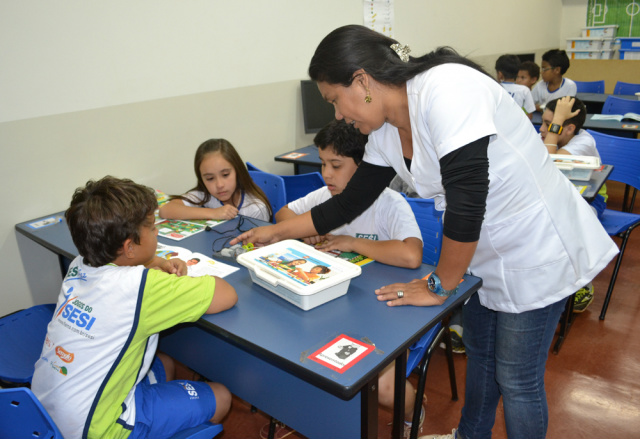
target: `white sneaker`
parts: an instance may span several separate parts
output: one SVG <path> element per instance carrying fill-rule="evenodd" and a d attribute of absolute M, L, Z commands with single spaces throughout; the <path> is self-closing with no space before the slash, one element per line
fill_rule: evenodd
<path fill-rule="evenodd" d="M 409 438 L 411 433 L 412 424 L 405 421 L 404 426 L 403 438 Z M 418 430 L 418 434 L 422 432 L 423 425 L 425 417 L 425 410 L 424 405 L 422 408 L 420 417 Z"/>
<path fill-rule="evenodd" d="M 434 435 L 432 434 L 419 437 L 418 439 L 457 439 L 457 429 L 453 429 L 451 434 L 439 435 Z"/>

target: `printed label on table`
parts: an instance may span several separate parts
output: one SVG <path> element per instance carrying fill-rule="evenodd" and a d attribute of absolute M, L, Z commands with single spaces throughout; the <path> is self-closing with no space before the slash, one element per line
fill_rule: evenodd
<path fill-rule="evenodd" d="M 35 222 L 31 223 L 28 224 L 29 227 L 36 229 L 48 226 L 62 222 L 62 218 L 61 217 L 57 217 L 53 216 L 55 217 L 51 217 L 39 220 Z"/>
<path fill-rule="evenodd" d="M 627 129 L 637 129 L 638 127 L 638 125 L 636 124 L 622 124 L 622 128 Z"/>
<path fill-rule="evenodd" d="M 283 158 L 290 159 L 294 159 L 294 160 L 304 156 L 308 155 L 308 153 L 299 153 L 293 152 L 280 157 Z"/>
<path fill-rule="evenodd" d="M 331 369 L 340 373 L 344 372 L 354 365 L 375 349 L 375 346 L 368 344 L 345 335 L 340 335 L 330 342 L 309 356 L 310 359 Z"/>

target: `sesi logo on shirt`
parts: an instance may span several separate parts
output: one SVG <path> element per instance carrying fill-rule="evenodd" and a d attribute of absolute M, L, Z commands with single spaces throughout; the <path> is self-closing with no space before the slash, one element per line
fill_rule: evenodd
<path fill-rule="evenodd" d="M 370 234 L 356 233 L 355 236 L 357 238 L 367 239 L 371 240 L 375 240 L 375 241 L 379 240 L 378 235 L 376 234 Z"/>

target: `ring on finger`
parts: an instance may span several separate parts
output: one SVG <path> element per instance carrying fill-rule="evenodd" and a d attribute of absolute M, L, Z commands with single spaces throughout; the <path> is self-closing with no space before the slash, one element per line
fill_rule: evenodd
<path fill-rule="evenodd" d="M 398 291 L 397 292 L 397 297 L 399 298 L 403 298 L 404 296 L 404 292 L 400 290 Z"/>

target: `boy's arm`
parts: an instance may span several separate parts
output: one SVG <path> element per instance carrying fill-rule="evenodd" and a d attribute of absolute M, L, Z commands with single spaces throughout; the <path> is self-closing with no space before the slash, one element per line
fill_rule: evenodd
<path fill-rule="evenodd" d="M 276 223 L 281 222 L 294 217 L 298 215 L 286 205 L 285 204 L 275 215 L 275 217 Z"/>
<path fill-rule="evenodd" d="M 235 218 L 238 214 L 238 210 L 235 206 L 227 205 L 217 208 L 194 207 L 185 205 L 181 199 L 174 199 L 160 207 L 159 212 L 160 217 L 170 219 L 184 220 L 191 219 L 205 219 L 226 220 Z"/>
<path fill-rule="evenodd" d="M 565 121 L 577 115 L 581 110 L 571 111 L 575 101 L 574 97 L 565 96 L 557 101 L 556 107 L 552 119 L 552 124 L 557 124 L 561 126 L 565 129 L 563 125 Z M 550 154 L 571 154 L 561 150 L 558 144 L 559 138 L 559 134 L 548 131 L 544 141 L 545 146 Z"/>
<path fill-rule="evenodd" d="M 214 276 L 216 282 L 214 294 L 210 305 L 205 314 L 214 314 L 229 309 L 235 305 L 237 301 L 237 294 L 233 286 L 223 279 L 216 276 Z"/>
<path fill-rule="evenodd" d="M 346 252 L 355 252 L 366 256 L 377 261 L 385 264 L 407 268 L 415 268 L 419 267 L 422 261 L 423 247 L 421 239 L 413 237 L 407 238 L 403 241 L 399 240 L 386 240 L 380 241 L 361 238 L 357 238 L 345 235 L 330 235 L 326 235 L 327 242 L 319 247 L 320 250 L 338 250 Z"/>

